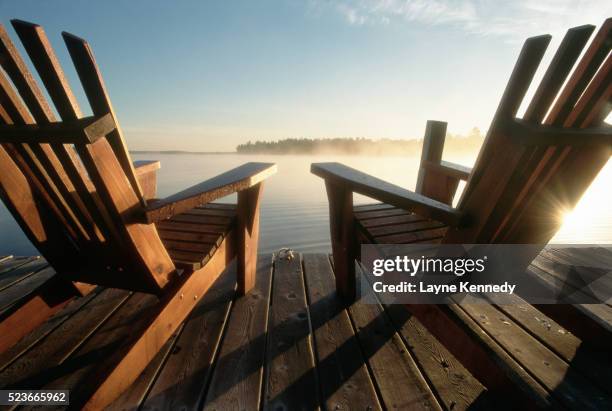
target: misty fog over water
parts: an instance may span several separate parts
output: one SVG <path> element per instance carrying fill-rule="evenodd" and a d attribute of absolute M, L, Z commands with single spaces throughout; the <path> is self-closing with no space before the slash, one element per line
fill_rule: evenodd
<path fill-rule="evenodd" d="M 271 252 L 285 246 L 304 252 L 330 252 L 330 245 L 328 219 L 328 206 L 323 180 L 310 173 L 310 163 L 315 162 L 337 161 L 409 189 L 415 189 L 420 154 L 415 156 L 311 155 L 253 155 L 231 154 L 147 154 L 133 154 L 133 160 L 161 160 L 162 167 L 158 175 L 158 197 L 167 196 L 248 161 L 273 162 L 278 163 L 278 173 L 265 182 L 261 211 L 260 252 Z M 553 241 L 565 243 L 612 243 L 612 215 L 606 207 L 610 198 L 608 187 L 612 177 L 612 167 L 609 162 L 591 186 L 574 213 L 567 219 L 567 223 L 557 235 Z M 29 242 L 4 205 L 0 202 L 0 255 L 34 255 L 39 253 Z M 476 156 L 454 155 L 445 154 L 444 159 L 472 167 Z M 362 196 L 355 196 L 355 203 L 365 203 L 374 201 Z M 230 196 L 222 201 L 235 202 L 235 196 Z"/>

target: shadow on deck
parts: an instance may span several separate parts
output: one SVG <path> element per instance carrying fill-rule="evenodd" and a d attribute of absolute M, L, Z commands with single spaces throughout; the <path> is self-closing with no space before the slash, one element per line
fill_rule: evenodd
<path fill-rule="evenodd" d="M 512 400 L 489 388 L 489 381 L 479 381 L 404 307 L 357 302 L 346 309 L 336 296 L 332 264 L 326 254 L 296 254 L 291 258 L 262 255 L 259 259 L 256 289 L 243 298 L 235 298 L 235 272 L 231 267 L 218 281 L 132 386 L 112 405 L 110 409 L 139 409 L 282 410 L 413 409 L 465 409 L 514 408 Z M 154 301 L 155 297 L 120 290 L 99 288 L 88 296 L 75 300 L 44 324 L 0 356 L 0 388 L 70 389 L 74 395 L 95 376 L 95 369 L 129 334 L 133 324 Z M 597 409 L 611 399 L 612 363 L 610 349 L 593 347 L 582 342 L 578 335 L 530 305 L 519 306 L 484 306 L 470 313 L 497 350 L 525 374 L 532 391 L 541 393 L 544 403 L 533 402 L 533 406 Z M 41 258 L 0 258 L 0 306 L 4 310 L 47 277 L 52 270 Z M 576 311 L 595 315 L 602 324 L 612 324 L 612 310 L 607 304 L 594 307 L 581 307 Z M 554 278 L 556 274 L 549 254 L 538 267 L 543 274 Z M 573 255 L 572 260 L 587 262 L 593 255 Z"/>

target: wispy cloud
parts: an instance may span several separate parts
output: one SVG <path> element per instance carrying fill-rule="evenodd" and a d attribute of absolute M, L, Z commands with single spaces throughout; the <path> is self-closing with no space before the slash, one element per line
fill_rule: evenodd
<path fill-rule="evenodd" d="M 317 8 L 323 10 L 333 10 L 341 15 L 351 25 L 369 25 L 414 22 L 432 26 L 450 26 L 477 35 L 505 37 L 509 40 L 522 39 L 526 36 L 542 33 L 558 34 L 573 26 L 588 23 L 599 24 L 612 14 L 612 2 L 608 0 L 526 0 L 511 1 L 475 0 L 456 1 L 452 0 L 334 0 L 330 1 L 312 0 L 312 4 Z"/>

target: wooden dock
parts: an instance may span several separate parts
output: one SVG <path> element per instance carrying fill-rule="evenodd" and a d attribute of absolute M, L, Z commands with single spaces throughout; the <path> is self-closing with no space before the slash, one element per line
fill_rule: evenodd
<path fill-rule="evenodd" d="M 289 410 L 467 409 L 514 408 L 514 403 L 490 388 L 489 381 L 479 381 L 403 306 L 382 306 L 358 301 L 346 309 L 336 296 L 333 269 L 328 254 L 298 254 L 277 256 L 263 255 L 259 258 L 256 288 L 246 296 L 237 298 L 235 268 L 229 267 L 133 385 L 110 408 L 123 409 Z M 85 297 L 76 299 L 12 348 L 0 355 L 0 388 L 70 388 L 72 398 L 86 388 L 109 352 L 120 346 L 155 298 L 149 295 L 101 287 Z M 506 358 L 526 377 L 517 387 L 531 384 L 532 391 L 541 393 L 544 402 L 533 401 L 533 406 L 563 407 L 573 409 L 601 409 L 612 397 L 612 355 L 609 349 L 585 344 L 578 336 L 536 308 L 526 305 L 473 307 L 469 313 L 484 330 L 493 357 Z M 55 274 L 41 257 L 0 257 L 0 309 L 6 311 L 37 285 Z M 585 265 L 595 257 L 612 263 L 612 253 L 577 250 L 571 253 L 550 253 L 539 257 L 536 266 L 543 276 L 556 277 L 555 265 L 569 260 Z M 608 304 L 577 309 L 612 325 L 612 309 Z"/>

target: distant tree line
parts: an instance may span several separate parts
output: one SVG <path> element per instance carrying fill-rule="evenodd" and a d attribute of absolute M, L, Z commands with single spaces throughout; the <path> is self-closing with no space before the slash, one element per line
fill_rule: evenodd
<path fill-rule="evenodd" d="M 274 141 L 249 141 L 236 147 L 236 153 L 253 154 L 358 154 L 383 155 L 393 155 L 412 154 L 420 152 L 422 145 L 422 139 L 381 139 L 357 138 L 319 138 L 315 139 L 303 138 L 288 138 Z M 479 149 L 484 138 L 478 128 L 473 128 L 471 132 L 466 136 L 447 134 L 445 142 L 445 150 L 457 152 L 473 152 Z"/>

